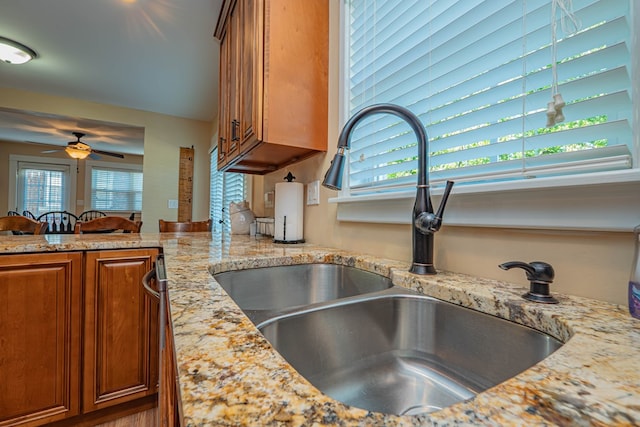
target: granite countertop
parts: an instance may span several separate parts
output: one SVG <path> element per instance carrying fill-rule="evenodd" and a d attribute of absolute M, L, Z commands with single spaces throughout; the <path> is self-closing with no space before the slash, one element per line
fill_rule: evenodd
<path fill-rule="evenodd" d="M 554 294 L 561 302 L 557 305 L 534 304 L 521 298 L 526 289 L 518 285 L 446 272 L 433 276 L 418 276 L 407 273 L 408 263 L 362 255 L 308 244 L 294 245 L 273 244 L 270 240 L 238 236 L 228 237 L 206 233 L 168 234 L 77 236 L 0 236 L 0 253 L 10 253 L 150 247 L 163 247 L 169 280 L 168 289 L 179 376 L 179 386 L 184 424 L 188 426 L 299 426 L 316 425 L 337 426 L 528 425 L 582 425 L 587 426 L 640 425 L 640 321 L 632 318 L 625 307 L 578 297 Z M 395 284 L 441 299 L 530 326 L 548 333 L 567 343 L 553 354 L 525 372 L 478 395 L 473 399 L 427 415 L 401 416 L 381 414 L 347 406 L 324 395 L 298 374 L 271 346 L 213 278 L 210 273 L 265 266 L 312 262 L 326 262 L 347 265 L 389 276 Z"/>

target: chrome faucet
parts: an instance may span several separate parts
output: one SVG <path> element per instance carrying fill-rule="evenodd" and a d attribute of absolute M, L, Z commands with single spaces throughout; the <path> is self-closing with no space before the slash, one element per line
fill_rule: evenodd
<path fill-rule="evenodd" d="M 324 177 L 323 186 L 335 190 L 341 190 L 344 164 L 344 150 L 350 148 L 350 136 L 356 125 L 365 117 L 373 114 L 386 113 L 395 115 L 405 120 L 413 130 L 418 139 L 418 173 L 417 192 L 413 210 L 412 240 L 413 250 L 413 258 L 410 272 L 423 275 L 437 273 L 433 264 L 433 251 L 434 233 L 440 229 L 445 206 L 450 192 L 453 186 L 453 181 L 447 181 L 438 211 L 434 214 L 429 192 L 428 161 L 428 140 L 426 131 L 416 115 L 406 108 L 391 104 L 376 104 L 364 108 L 352 116 L 345 125 L 339 137 L 338 144 L 338 151 Z"/>

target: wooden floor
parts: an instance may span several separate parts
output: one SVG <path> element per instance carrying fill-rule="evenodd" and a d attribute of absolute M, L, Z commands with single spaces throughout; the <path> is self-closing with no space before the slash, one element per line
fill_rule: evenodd
<path fill-rule="evenodd" d="M 100 424 L 95 427 L 153 427 L 157 425 L 156 414 L 157 410 L 156 408 L 141 412 L 122 418 L 112 421 L 106 423 Z"/>

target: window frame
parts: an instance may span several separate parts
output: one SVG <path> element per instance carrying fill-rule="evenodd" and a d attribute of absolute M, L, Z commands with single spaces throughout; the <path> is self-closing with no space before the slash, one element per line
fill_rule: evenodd
<path fill-rule="evenodd" d="M 84 194 L 84 210 L 99 210 L 106 213 L 113 213 L 118 214 L 136 212 L 140 212 L 142 211 L 133 209 L 129 210 L 107 210 L 95 208 L 92 205 L 91 192 L 92 194 L 92 173 L 94 166 L 100 169 L 117 170 L 128 170 L 143 173 L 143 164 L 119 163 L 100 161 L 87 159 L 85 162 L 85 181 Z"/>
<path fill-rule="evenodd" d="M 73 159 L 24 155 L 9 154 L 9 167 L 8 188 L 7 197 L 9 210 L 18 210 L 18 162 L 46 164 L 61 166 L 69 168 L 69 174 L 68 185 L 66 191 L 66 205 L 68 210 L 75 211 L 75 203 L 77 179 L 77 173 L 73 172 L 77 170 L 77 161 Z"/>
<path fill-rule="evenodd" d="M 243 193 L 243 199 L 249 202 L 250 209 L 252 204 L 251 200 L 252 190 L 252 181 L 247 173 L 245 174 L 219 171 L 217 168 L 217 147 L 213 147 L 209 153 L 210 159 L 210 173 L 209 190 L 210 194 L 209 215 L 213 222 L 212 232 L 217 233 L 231 233 L 231 227 L 229 206 L 225 206 L 225 198 L 228 202 L 228 198 L 223 193 L 222 197 L 222 201 L 225 217 L 222 221 L 227 220 L 226 222 L 219 222 L 222 220 L 216 218 L 214 210 L 214 202 L 215 198 L 213 192 L 213 184 L 215 179 L 217 179 L 218 174 L 229 174 L 242 177 Z M 223 177 L 223 191 L 225 188 L 225 181 Z"/>
<path fill-rule="evenodd" d="M 640 53 L 631 57 L 633 113 L 633 167 L 628 170 L 559 177 L 539 178 L 533 180 L 471 184 L 454 187 L 448 202 L 443 222 L 444 226 L 493 227 L 527 229 L 555 229 L 597 231 L 631 231 L 640 221 L 640 143 L 639 139 L 640 107 L 637 101 L 640 94 Z M 411 211 L 415 197 L 415 189 L 398 191 L 393 193 L 352 196 L 346 183 L 337 195 L 329 199 L 329 203 L 337 203 L 337 220 L 349 222 L 411 224 Z M 349 78 L 347 66 L 348 44 L 346 25 L 347 4 L 340 2 L 339 48 L 339 82 L 338 86 L 340 129 L 348 119 L 348 106 Z M 437 208 L 444 185 L 431 186 L 432 203 Z M 638 13 L 631 1 L 632 31 L 640 24 Z M 631 52 L 636 53 L 640 47 L 637 37 L 632 37 Z M 349 174 L 347 161 L 342 182 L 348 183 Z"/>

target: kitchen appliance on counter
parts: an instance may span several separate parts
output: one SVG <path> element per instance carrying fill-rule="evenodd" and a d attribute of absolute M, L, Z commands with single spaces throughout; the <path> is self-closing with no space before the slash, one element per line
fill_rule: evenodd
<path fill-rule="evenodd" d="M 274 222 L 275 224 L 274 218 L 258 217 L 256 220 L 256 235 L 270 236 L 274 236 Z"/>
<path fill-rule="evenodd" d="M 275 183 L 275 210 L 274 243 L 303 243 L 303 210 L 304 184 L 293 182 L 295 178 L 290 171 L 285 178 L 286 182 Z"/>

